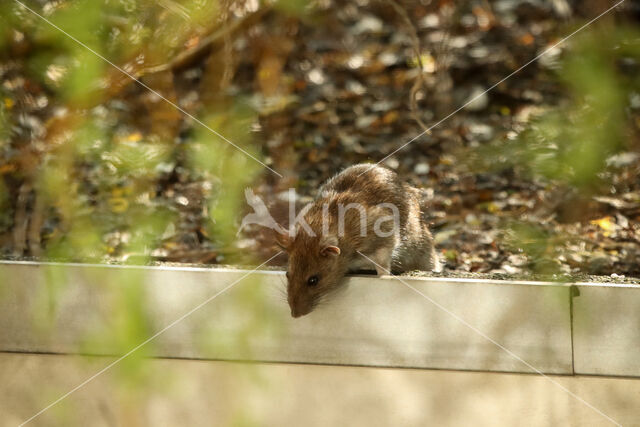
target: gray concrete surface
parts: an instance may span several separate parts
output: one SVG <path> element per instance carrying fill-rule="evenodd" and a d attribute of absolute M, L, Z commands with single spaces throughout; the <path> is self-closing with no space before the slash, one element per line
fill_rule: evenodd
<path fill-rule="evenodd" d="M 292 319 L 282 295 L 285 280 L 282 272 L 261 271 L 254 273 L 154 340 L 153 354 L 157 356 L 286 362 L 326 363 L 377 366 L 533 372 L 531 368 L 499 347 L 498 343 L 540 371 L 548 373 L 572 373 L 570 306 L 570 287 L 561 285 L 526 283 L 492 282 L 414 277 L 403 277 L 404 281 L 422 293 L 426 299 L 393 277 L 350 277 L 343 292 L 304 318 Z M 228 269 L 186 269 L 73 265 L 0 264 L 0 278 L 6 278 L 0 299 L 0 350 L 9 351 L 68 353 L 86 352 L 99 355 L 122 354 L 129 349 L 107 338 L 122 327 L 116 322 L 127 292 L 140 284 L 140 301 L 135 301 L 150 316 L 150 336 L 245 275 L 247 271 Z M 202 337 L 216 337 L 216 345 L 201 345 Z M 244 336 L 242 345 L 232 345 Z M 248 332 L 247 325 L 256 325 Z"/>
<path fill-rule="evenodd" d="M 185 360 L 134 360 L 115 366 L 27 425 L 37 426 L 310 426 L 578 426 L 582 427 L 616 425 L 555 385 L 548 379 L 538 375 L 282 364 L 255 364 Z M 110 363 L 112 359 L 99 357 L 85 358 L 77 356 L 0 354 L 0 426 L 15 426 Z M 552 376 L 551 379 L 597 408 L 623 426 L 640 426 L 640 379 Z"/>
<path fill-rule="evenodd" d="M 574 367 L 576 373 L 587 374 L 630 376 L 640 376 L 640 287 L 625 286 L 613 287 L 579 286 L 580 296 L 574 297 L 573 312 Z"/>

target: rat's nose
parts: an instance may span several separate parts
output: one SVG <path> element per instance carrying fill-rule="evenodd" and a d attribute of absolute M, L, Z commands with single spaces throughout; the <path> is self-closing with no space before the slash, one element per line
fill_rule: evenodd
<path fill-rule="evenodd" d="M 291 309 L 291 316 L 294 318 L 298 318 L 303 316 L 309 313 L 311 310 L 294 306 L 292 306 Z"/>

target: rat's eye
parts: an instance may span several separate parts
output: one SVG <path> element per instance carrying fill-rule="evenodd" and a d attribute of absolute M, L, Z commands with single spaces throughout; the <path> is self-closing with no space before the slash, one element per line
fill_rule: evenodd
<path fill-rule="evenodd" d="M 309 278 L 307 281 L 307 285 L 311 286 L 315 286 L 318 282 L 319 279 L 317 275 L 314 275 L 310 277 Z"/>

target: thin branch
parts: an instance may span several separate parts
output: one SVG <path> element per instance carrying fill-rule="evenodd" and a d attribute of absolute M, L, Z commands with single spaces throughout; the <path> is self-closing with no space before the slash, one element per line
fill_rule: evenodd
<path fill-rule="evenodd" d="M 195 58 L 203 54 L 216 43 L 224 40 L 239 29 L 257 22 L 270 8 L 266 6 L 261 8 L 257 11 L 242 18 L 237 19 L 215 32 L 204 38 L 194 47 L 180 53 L 166 63 L 154 66 L 146 67 L 139 70 L 135 73 L 138 79 L 144 75 L 182 68 L 188 64 L 192 63 Z"/>
<path fill-rule="evenodd" d="M 416 29 L 411 20 L 406 10 L 395 0 L 387 0 L 394 10 L 400 16 L 407 26 L 411 40 L 412 48 L 417 59 L 419 70 L 418 75 L 410 91 L 410 107 L 411 113 L 414 119 L 423 129 L 427 133 L 431 133 L 427 125 L 420 117 L 418 110 L 417 99 L 417 95 L 420 90 L 424 88 L 425 84 L 424 75 L 424 68 L 422 60 L 422 53 L 421 44 Z"/>

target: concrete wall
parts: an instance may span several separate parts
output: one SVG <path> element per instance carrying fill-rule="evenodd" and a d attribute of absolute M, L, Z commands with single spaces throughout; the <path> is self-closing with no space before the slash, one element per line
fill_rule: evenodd
<path fill-rule="evenodd" d="M 28 426 L 216 426 L 305 427 L 348 426 L 352 427 L 413 426 L 525 426 L 529 427 L 572 426 L 588 427 L 616 425 L 611 421 L 540 375 L 282 364 L 255 364 L 184 360 L 146 360 L 135 368 L 117 365 L 32 421 Z M 0 426 L 16 426 L 106 366 L 112 359 L 96 357 L 0 354 Z M 553 380 L 624 427 L 640 426 L 640 379 L 593 377 L 551 376 Z M 137 387 L 132 389 L 128 380 L 136 381 Z"/>
<path fill-rule="evenodd" d="M 291 319 L 282 294 L 284 279 L 282 272 L 210 269 L 88 266 L 0 262 L 0 425 L 18 425 L 116 360 L 106 357 L 35 353 L 125 354 L 152 335 L 156 338 L 33 420 L 31 425 L 144 426 L 148 425 L 311 426 L 341 425 L 358 426 L 418 425 L 469 426 L 519 425 L 536 426 L 592 426 L 611 425 L 640 426 L 640 378 L 604 377 L 619 375 L 640 377 L 640 287 L 627 285 L 562 284 L 411 278 L 350 277 L 346 289 L 322 308 L 301 319 Z M 122 310 L 141 313 L 139 335 L 122 328 Z M 279 363 L 218 362 L 212 359 L 264 361 Z M 544 372 L 550 376 L 485 371 Z M 146 356 L 157 356 L 181 359 L 150 359 Z M 586 378 L 579 374 L 606 375 Z"/>
<path fill-rule="evenodd" d="M 99 355 L 124 354 L 137 343 L 118 341 L 120 313 L 132 288 L 139 291 L 134 308 L 149 316 L 148 337 L 170 326 L 145 347 L 149 355 L 169 357 L 449 369 L 640 376 L 640 286 L 578 285 L 579 293 L 568 285 L 530 282 L 497 282 L 457 279 L 403 278 L 351 276 L 344 291 L 308 316 L 292 320 L 282 295 L 285 280 L 282 272 L 213 269 L 132 267 L 19 263 L 0 263 L 0 351 L 83 353 Z"/>

